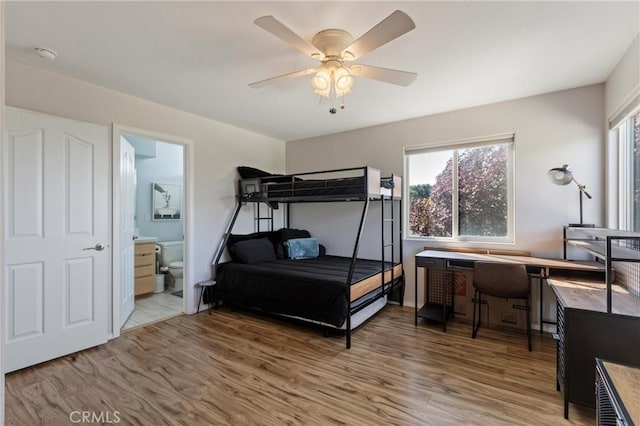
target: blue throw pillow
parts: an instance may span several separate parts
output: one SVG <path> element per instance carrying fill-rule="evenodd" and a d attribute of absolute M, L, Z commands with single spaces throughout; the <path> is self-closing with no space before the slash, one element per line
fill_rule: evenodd
<path fill-rule="evenodd" d="M 302 238 L 310 238 L 311 234 L 306 230 L 295 229 L 287 228 L 283 228 L 275 232 L 279 241 L 274 242 L 274 246 L 276 247 L 276 254 L 279 259 L 287 258 L 288 256 L 286 247 L 284 245 L 285 242 L 291 239 Z"/>
<path fill-rule="evenodd" d="M 292 259 L 306 259 L 318 257 L 319 253 L 319 244 L 316 238 L 311 237 L 309 238 L 302 238 L 290 239 L 284 243 L 285 246 L 288 252 L 288 257 Z"/>

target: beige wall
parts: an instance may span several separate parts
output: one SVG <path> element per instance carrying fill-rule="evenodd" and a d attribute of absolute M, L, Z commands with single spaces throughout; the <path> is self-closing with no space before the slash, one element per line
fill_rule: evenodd
<path fill-rule="evenodd" d="M 497 248 L 527 250 L 539 256 L 562 256 L 562 226 L 570 222 L 578 222 L 578 189 L 574 186 L 555 186 L 546 177 L 549 168 L 569 163 L 579 183 L 585 184 L 594 199 L 585 201 L 585 221 L 602 225 L 603 215 L 604 97 L 604 85 L 596 85 L 414 119 L 321 137 L 287 142 L 286 155 L 286 172 L 295 172 L 367 165 L 382 169 L 383 174 L 403 173 L 403 148 L 433 142 L 462 139 L 515 132 L 515 244 L 493 246 Z M 359 206 L 354 203 L 296 206 L 292 216 L 295 225 L 310 228 L 331 251 L 349 255 L 352 247 Z M 427 245 L 445 245 L 447 243 L 404 240 L 404 264 L 408 277 L 405 301 L 412 306 L 414 295 L 413 284 L 414 268 L 413 255 Z M 361 253 L 366 256 L 376 256 L 380 250 L 376 240 L 379 215 L 373 213 L 368 220 L 367 233 L 375 238 L 365 238 Z M 493 247 L 488 244 L 463 244 L 467 246 Z"/>
<path fill-rule="evenodd" d="M 276 172 L 284 170 L 284 142 L 131 96 L 22 64 L 10 62 L 6 64 L 7 89 L 6 94 L 7 105 L 109 126 L 113 123 L 170 135 L 193 141 L 194 157 L 194 203 L 195 209 L 193 227 L 195 234 L 193 263 L 194 267 L 194 283 L 210 278 L 210 264 L 229 217 L 235 205 L 235 167 L 239 165 L 249 165 Z M 249 220 L 240 220 L 240 230 L 253 231 Z"/>

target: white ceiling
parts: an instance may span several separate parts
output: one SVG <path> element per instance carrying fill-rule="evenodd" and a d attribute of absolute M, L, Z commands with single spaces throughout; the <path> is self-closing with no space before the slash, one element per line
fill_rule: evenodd
<path fill-rule="evenodd" d="M 9 2 L 5 3 L 6 59 L 26 63 L 283 140 L 290 140 L 337 132 L 495 102 L 603 82 L 640 30 L 640 2 L 483 2 L 361 2 L 195 2 Z M 365 56 L 359 63 L 417 72 L 417 80 L 408 88 L 358 78 L 351 94 L 346 97 L 346 109 L 332 116 L 328 111 L 331 105 L 312 93 L 308 76 L 263 89 L 248 88 L 248 83 L 314 66 L 316 62 L 253 24 L 255 18 L 271 14 L 308 41 L 321 29 L 336 28 L 347 30 L 356 38 L 398 8 L 408 13 L 416 23 L 416 29 Z M 51 47 L 60 54 L 53 63 L 33 55 L 33 46 Z"/>

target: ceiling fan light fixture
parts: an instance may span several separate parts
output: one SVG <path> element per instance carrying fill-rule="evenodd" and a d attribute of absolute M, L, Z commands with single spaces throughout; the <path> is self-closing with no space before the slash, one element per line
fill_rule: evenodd
<path fill-rule="evenodd" d="M 332 60 L 331 63 L 327 62 L 320 66 L 316 74 L 312 77 L 311 82 L 315 94 L 329 98 L 332 94 L 336 97 L 342 97 L 350 93 L 354 82 L 353 78 L 345 67 L 339 62 L 337 66 Z"/>
<path fill-rule="evenodd" d="M 331 89 L 332 74 L 330 70 L 325 66 L 321 66 L 316 74 L 311 78 L 311 84 L 314 89 L 314 93 L 325 97 L 329 97 Z"/>
<path fill-rule="evenodd" d="M 342 67 L 335 70 L 334 72 L 335 88 L 336 92 L 341 91 L 345 91 L 350 90 L 354 83 L 354 79 L 344 67 Z"/>
<path fill-rule="evenodd" d="M 315 89 L 314 88 L 314 93 L 323 97 L 329 98 L 330 96 L 331 90 L 330 92 L 330 87 L 325 90 Z"/>

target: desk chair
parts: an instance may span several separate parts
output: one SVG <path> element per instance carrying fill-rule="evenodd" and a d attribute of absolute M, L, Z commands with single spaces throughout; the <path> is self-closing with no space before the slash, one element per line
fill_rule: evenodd
<path fill-rule="evenodd" d="M 482 294 L 500 298 L 505 298 L 526 299 L 525 305 L 527 321 L 528 351 L 531 351 L 530 291 L 530 282 L 525 266 L 521 264 L 482 262 L 476 262 L 474 266 L 473 279 L 473 283 L 475 290 L 474 294 L 473 325 L 472 338 L 475 338 L 481 322 L 481 308 L 478 308 L 478 320 L 476 324 L 476 305 L 482 305 Z M 516 304 L 514 308 L 519 308 Z"/>

